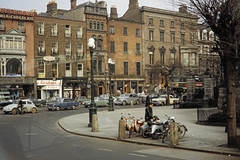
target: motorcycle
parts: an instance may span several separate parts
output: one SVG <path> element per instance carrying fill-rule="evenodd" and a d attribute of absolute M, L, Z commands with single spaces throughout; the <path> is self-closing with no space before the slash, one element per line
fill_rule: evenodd
<path fill-rule="evenodd" d="M 163 144 L 166 139 L 163 138 L 164 137 L 165 137 L 167 133 L 168 135 L 169 130 L 168 129 L 169 127 L 172 122 L 175 122 L 174 117 L 167 116 L 165 115 L 166 117 L 162 122 L 154 124 L 155 125 L 152 125 L 151 133 L 151 137 L 154 139 L 162 138 L 162 143 L 163 141 Z"/>
<path fill-rule="evenodd" d="M 158 116 L 154 116 L 152 120 L 144 123 L 141 127 L 142 133 L 142 137 L 145 138 L 150 137 L 152 133 L 152 126 L 156 125 L 156 126 L 160 124 L 158 121 L 159 120 Z"/>
<path fill-rule="evenodd" d="M 136 118 L 132 116 L 132 118 L 129 113 L 128 116 L 130 117 L 125 117 L 121 112 L 122 116 L 122 119 L 124 119 L 126 123 L 126 131 L 130 132 L 129 133 L 129 137 L 128 135 L 129 139 L 130 137 L 131 136 L 133 132 L 140 133 L 141 133 L 141 126 L 143 125 L 144 121 L 142 121 L 142 118 Z"/>
<path fill-rule="evenodd" d="M 164 143 L 170 135 L 170 125 L 172 122 L 176 122 L 175 121 L 174 117 L 171 117 L 167 115 L 164 116 L 168 117 L 166 118 L 170 120 L 165 129 L 165 133 L 162 138 L 162 142 Z M 184 124 L 177 123 L 178 133 L 178 139 L 182 139 L 185 135 L 188 130 Z"/>
<path fill-rule="evenodd" d="M 131 136 L 133 132 L 135 132 L 139 134 L 141 133 L 141 126 L 143 125 L 144 121 L 143 122 L 142 118 L 138 118 L 132 117 L 130 130 L 129 131 L 129 139 L 130 137 Z"/>

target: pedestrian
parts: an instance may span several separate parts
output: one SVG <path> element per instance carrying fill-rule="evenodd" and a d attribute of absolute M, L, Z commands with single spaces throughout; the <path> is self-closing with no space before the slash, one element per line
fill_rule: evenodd
<path fill-rule="evenodd" d="M 18 108 L 21 112 L 22 115 L 23 113 L 23 105 L 22 98 L 20 98 L 19 97 Z"/>
<path fill-rule="evenodd" d="M 151 121 L 152 118 L 153 120 L 153 113 L 152 106 L 153 108 L 153 103 L 149 103 L 149 104 L 145 109 L 145 122 L 147 122 Z"/>
<path fill-rule="evenodd" d="M 151 101 L 150 100 L 149 93 L 146 93 L 147 97 L 146 95 L 145 107 L 149 106 L 149 105 Z"/>

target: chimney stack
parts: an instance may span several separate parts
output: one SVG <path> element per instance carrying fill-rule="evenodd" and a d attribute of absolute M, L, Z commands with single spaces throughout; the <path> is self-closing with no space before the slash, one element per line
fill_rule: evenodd
<path fill-rule="evenodd" d="M 137 9 L 139 7 L 138 0 L 129 0 L 129 9 Z"/>
<path fill-rule="evenodd" d="M 181 5 L 179 8 L 179 12 L 182 13 L 188 13 L 187 8 L 187 6 L 185 5 Z"/>
<path fill-rule="evenodd" d="M 55 16 L 58 14 L 57 7 L 57 2 L 56 4 L 55 0 L 52 0 L 48 2 L 47 7 L 47 13 L 51 13 L 54 17 Z"/>
<path fill-rule="evenodd" d="M 77 0 L 70 0 L 71 4 L 71 10 L 75 10 L 76 8 Z"/>
<path fill-rule="evenodd" d="M 118 18 L 117 9 L 115 5 L 114 5 L 110 7 L 112 8 L 111 9 L 110 18 Z"/>

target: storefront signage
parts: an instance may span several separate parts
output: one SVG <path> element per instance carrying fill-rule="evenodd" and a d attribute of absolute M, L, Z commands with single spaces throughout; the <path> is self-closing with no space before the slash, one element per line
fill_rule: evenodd
<path fill-rule="evenodd" d="M 57 81 L 49 80 L 37 80 L 37 85 L 40 85 L 38 86 L 42 85 L 46 86 L 45 85 L 47 86 L 48 85 L 61 85 L 61 80 L 55 80 Z"/>
<path fill-rule="evenodd" d="M 0 8 L 0 18 L 13 19 L 22 20 L 29 21 L 33 21 L 34 13 L 35 12 L 28 11 L 16 10 L 10 9 Z"/>
<path fill-rule="evenodd" d="M 197 87 L 203 87 L 204 85 L 204 83 L 202 82 L 195 82 L 194 86 Z"/>
<path fill-rule="evenodd" d="M 48 61 L 54 61 L 55 59 L 55 57 L 51 56 L 45 56 L 44 55 L 43 60 Z"/>

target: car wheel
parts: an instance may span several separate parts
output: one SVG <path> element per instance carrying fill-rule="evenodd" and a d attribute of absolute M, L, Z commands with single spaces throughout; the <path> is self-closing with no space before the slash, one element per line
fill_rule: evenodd
<path fill-rule="evenodd" d="M 18 109 L 17 108 L 13 108 L 11 112 L 14 116 L 15 115 L 18 113 Z"/>
<path fill-rule="evenodd" d="M 123 101 L 122 104 L 124 106 L 127 104 L 126 101 Z"/>
<path fill-rule="evenodd" d="M 35 107 L 31 109 L 32 114 L 33 113 L 36 113 L 37 111 L 37 109 Z"/>
<path fill-rule="evenodd" d="M 56 108 L 57 112 L 58 111 L 61 109 L 58 105 Z"/>
<path fill-rule="evenodd" d="M 76 108 L 76 106 L 74 104 L 72 107 L 72 110 L 75 110 Z"/>

